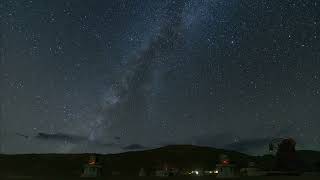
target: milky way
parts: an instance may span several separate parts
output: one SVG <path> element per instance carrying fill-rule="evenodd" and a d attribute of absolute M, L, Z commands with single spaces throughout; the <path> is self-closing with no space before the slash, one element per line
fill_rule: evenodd
<path fill-rule="evenodd" d="M 291 136 L 297 140 L 299 148 L 319 150 L 320 137 L 317 132 L 320 126 L 319 116 L 320 96 L 320 48 L 319 33 L 320 25 L 319 4 L 315 1 L 285 1 L 193 0 L 171 0 L 93 1 L 72 0 L 63 2 L 23 1 L 13 1 L 0 2 L 1 64 L 0 70 L 1 116 L 1 153 L 88 152 L 107 153 L 149 148 L 170 144 L 191 144 L 233 149 L 251 153 L 266 153 L 268 141 L 275 137 Z"/>

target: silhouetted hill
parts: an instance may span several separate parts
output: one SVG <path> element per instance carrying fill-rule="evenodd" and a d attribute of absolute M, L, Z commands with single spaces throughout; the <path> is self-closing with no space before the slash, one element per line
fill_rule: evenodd
<path fill-rule="evenodd" d="M 98 155 L 98 159 L 103 167 L 103 172 L 104 176 L 110 175 L 112 171 L 116 171 L 123 175 L 137 175 L 141 167 L 143 167 L 148 171 L 159 167 L 165 163 L 169 164 L 171 166 L 188 169 L 198 168 L 213 169 L 218 161 L 221 154 L 225 154 L 229 156 L 232 161 L 241 167 L 245 167 L 249 161 L 255 161 L 257 165 L 265 169 L 270 169 L 272 167 L 274 159 L 272 155 L 259 156 L 257 157 L 248 155 L 234 151 L 228 151 L 221 149 L 217 149 L 209 147 L 203 147 L 187 145 L 171 145 L 160 148 L 142 151 L 138 151 L 116 154 Z M 50 176 L 79 176 L 81 172 L 83 164 L 87 162 L 89 154 L 26 154 L 22 155 L 0 155 L 0 175 L 27 175 Z M 298 151 L 300 157 L 310 165 L 320 162 L 320 152 L 312 151 Z"/>
<path fill-rule="evenodd" d="M 217 149 L 208 147 L 202 147 L 186 145 L 171 145 L 155 149 L 143 151 L 139 151 L 110 155 L 109 158 L 105 159 L 105 162 L 107 162 L 109 167 L 114 170 L 119 171 L 124 168 L 124 163 L 128 167 L 128 171 L 137 172 L 142 167 L 148 168 L 157 167 L 161 166 L 161 164 L 166 163 L 172 166 L 183 168 L 206 168 L 210 169 L 214 168 L 219 159 L 220 154 L 225 154 L 227 155 L 238 164 L 241 165 L 247 164 L 247 160 L 253 157 L 244 154 L 233 151 L 226 151 L 221 149 Z"/>

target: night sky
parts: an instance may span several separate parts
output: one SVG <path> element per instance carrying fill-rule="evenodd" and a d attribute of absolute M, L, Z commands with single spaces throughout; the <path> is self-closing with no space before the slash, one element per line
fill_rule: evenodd
<path fill-rule="evenodd" d="M 226 148 L 252 153 L 266 153 L 269 141 L 275 137 L 293 137 L 297 142 L 297 148 L 320 150 L 320 2 L 316 0 L 169 0 L 72 0 L 59 1 L 22 0 L 0 0 L 0 53 L 1 57 L 0 74 L 1 113 L 0 117 L 1 137 L 1 153 L 68 153 L 89 152 L 110 153 L 157 147 L 170 144 L 188 144 Z"/>

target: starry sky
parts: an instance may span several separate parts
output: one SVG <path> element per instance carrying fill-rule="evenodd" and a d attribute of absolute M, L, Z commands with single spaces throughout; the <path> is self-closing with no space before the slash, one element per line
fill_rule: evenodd
<path fill-rule="evenodd" d="M 76 0 L 54 1 L 28 0 L 0 0 L 0 100 L 1 104 L 0 125 L 1 153 L 72 153 L 87 152 L 110 153 L 152 148 L 170 144 L 189 144 L 233 149 L 249 153 L 267 153 L 267 145 L 273 137 L 292 137 L 297 140 L 297 148 L 304 149 L 320 150 L 320 6 L 318 0 L 245 0 L 103 0 Z"/>

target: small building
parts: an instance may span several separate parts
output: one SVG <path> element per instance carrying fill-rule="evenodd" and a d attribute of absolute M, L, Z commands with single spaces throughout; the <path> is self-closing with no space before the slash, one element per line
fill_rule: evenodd
<path fill-rule="evenodd" d="M 179 169 L 175 168 L 172 168 L 168 170 L 169 172 L 169 176 L 178 176 L 180 173 Z"/>
<path fill-rule="evenodd" d="M 203 176 L 204 175 L 204 171 L 199 169 L 195 170 L 192 170 L 189 174 L 193 176 Z"/>
<path fill-rule="evenodd" d="M 214 176 L 215 174 L 215 170 L 205 170 L 204 173 L 205 176 Z"/>
<path fill-rule="evenodd" d="M 155 172 L 155 176 L 162 177 L 168 177 L 169 176 L 169 172 L 165 170 L 156 170 Z"/>
<path fill-rule="evenodd" d="M 168 162 L 161 162 L 163 163 L 159 163 L 158 167 L 155 168 L 154 175 L 160 177 L 177 176 L 181 173 L 180 172 L 179 170 L 175 165 L 167 163 Z"/>
<path fill-rule="evenodd" d="M 217 168 L 218 173 L 216 177 L 219 178 L 233 178 L 238 177 L 238 175 L 236 167 L 234 164 L 219 164 L 216 166 Z"/>
<path fill-rule="evenodd" d="M 240 171 L 241 175 L 246 176 L 263 176 L 267 174 L 265 172 L 260 170 L 260 169 L 256 167 L 254 162 L 251 162 L 249 163 L 247 168 L 242 168 Z"/>
<path fill-rule="evenodd" d="M 237 166 L 235 164 L 231 164 L 229 158 L 228 160 L 227 156 L 223 155 L 221 159 L 221 163 L 220 163 L 216 165 L 217 175 L 216 177 L 219 178 L 232 178 L 239 177 L 239 174 Z"/>
<path fill-rule="evenodd" d="M 146 176 L 146 172 L 145 172 L 144 168 L 141 168 L 139 172 L 139 176 L 142 176 L 140 177 Z"/>
<path fill-rule="evenodd" d="M 179 175 L 182 176 L 189 176 L 191 171 L 188 169 L 182 169 L 179 171 Z"/>
<path fill-rule="evenodd" d="M 84 165 L 83 172 L 81 175 L 81 177 L 97 177 L 101 176 L 102 165 L 101 167 L 97 162 L 96 156 L 92 155 L 89 157 L 89 161 Z"/>

